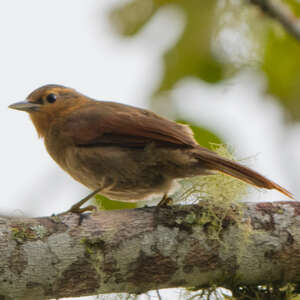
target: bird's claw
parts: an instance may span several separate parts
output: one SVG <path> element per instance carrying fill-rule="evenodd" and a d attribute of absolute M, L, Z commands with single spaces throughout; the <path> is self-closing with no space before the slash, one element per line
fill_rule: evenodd
<path fill-rule="evenodd" d="M 79 205 L 79 207 L 75 205 L 73 205 L 67 212 L 67 213 L 69 212 L 77 214 L 81 214 L 87 211 L 88 211 L 92 212 L 97 210 L 96 206 L 92 205 L 88 205 L 88 206 L 81 208 Z"/>
<path fill-rule="evenodd" d="M 158 204 L 159 207 L 168 207 L 172 205 L 173 204 L 173 200 L 172 198 L 167 196 L 168 195 L 164 195 L 160 202 Z"/>
<path fill-rule="evenodd" d="M 73 205 L 70 209 L 57 215 L 57 216 L 61 216 L 65 215 L 69 213 L 79 214 L 79 215 L 83 214 L 83 213 L 88 211 L 93 212 L 97 210 L 96 206 L 92 205 L 87 206 L 82 208 L 81 207 L 77 205 Z"/>

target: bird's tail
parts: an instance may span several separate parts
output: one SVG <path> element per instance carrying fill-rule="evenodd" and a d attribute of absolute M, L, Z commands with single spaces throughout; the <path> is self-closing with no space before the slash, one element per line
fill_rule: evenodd
<path fill-rule="evenodd" d="M 199 146 L 195 152 L 195 156 L 201 161 L 205 162 L 207 167 L 212 170 L 216 170 L 239 179 L 257 187 L 269 189 L 275 189 L 292 199 L 294 199 L 293 194 L 288 191 L 279 185 L 263 176 L 257 172 L 236 162 L 230 160 L 222 157 L 215 153 Z"/>

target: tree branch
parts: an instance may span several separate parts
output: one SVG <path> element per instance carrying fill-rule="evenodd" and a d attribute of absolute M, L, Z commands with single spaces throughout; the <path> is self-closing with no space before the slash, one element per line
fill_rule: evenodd
<path fill-rule="evenodd" d="M 296 17 L 288 6 L 280 1 L 281 0 L 250 0 L 251 3 L 259 6 L 263 12 L 267 13 L 269 16 L 275 19 L 282 24 L 282 25 L 286 30 L 288 32 L 293 36 L 300 42 L 300 20 Z"/>
<path fill-rule="evenodd" d="M 212 211 L 205 206 L 192 205 L 186 206 L 175 206 L 167 208 L 154 207 L 117 211 L 101 211 L 91 215 L 86 215 L 81 221 L 78 215 L 70 213 L 61 217 L 27 218 L 0 218 L 0 299 L 44 299 L 118 292 L 141 293 L 149 290 L 172 287 L 207 287 L 213 285 L 231 287 L 239 285 L 256 285 L 275 282 L 285 282 L 300 283 L 300 202 L 275 202 L 273 203 L 247 203 L 243 209 L 243 215 L 234 206 L 222 220 L 217 219 L 218 209 Z"/>

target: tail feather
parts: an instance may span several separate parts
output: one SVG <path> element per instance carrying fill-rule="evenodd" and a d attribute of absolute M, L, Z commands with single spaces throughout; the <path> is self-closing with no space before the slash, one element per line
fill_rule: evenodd
<path fill-rule="evenodd" d="M 263 176 L 257 172 L 236 162 L 230 160 L 222 157 L 215 153 L 199 146 L 196 153 L 195 153 L 197 158 L 205 162 L 206 162 L 207 166 L 213 170 L 216 170 L 239 179 L 257 187 L 269 189 L 275 189 L 292 199 L 294 199 L 293 194 L 288 191 L 279 185 Z"/>

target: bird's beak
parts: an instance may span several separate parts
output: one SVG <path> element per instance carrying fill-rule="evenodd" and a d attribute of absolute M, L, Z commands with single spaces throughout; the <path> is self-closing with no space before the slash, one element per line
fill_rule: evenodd
<path fill-rule="evenodd" d="M 34 112 L 39 111 L 39 110 L 41 106 L 40 104 L 28 102 L 29 101 L 21 101 L 23 102 L 19 102 L 9 105 L 9 108 L 22 111 L 30 112 Z"/>

